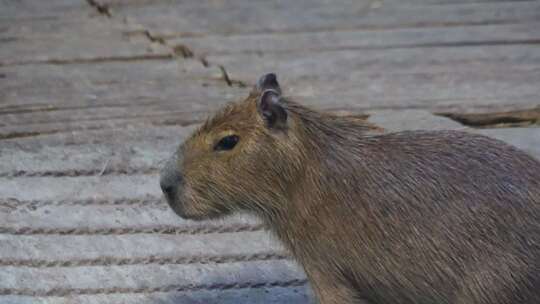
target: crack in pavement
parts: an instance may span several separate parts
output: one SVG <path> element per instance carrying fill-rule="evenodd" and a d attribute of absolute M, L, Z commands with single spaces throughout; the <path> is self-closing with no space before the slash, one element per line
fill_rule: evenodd
<path fill-rule="evenodd" d="M 188 46 L 184 44 L 177 44 L 172 46 L 167 43 L 166 39 L 160 36 L 153 35 L 148 29 L 141 31 L 147 39 L 151 42 L 160 44 L 165 47 L 169 48 L 174 56 L 185 59 L 194 59 L 198 61 L 206 68 L 210 67 L 215 66 L 221 71 L 221 79 L 230 87 L 234 86 L 241 87 L 245 87 L 248 85 L 243 82 L 239 80 L 232 79 L 224 66 L 216 64 L 210 62 L 203 56 L 196 55 L 194 51 Z"/>
<path fill-rule="evenodd" d="M 154 60 L 158 60 L 171 59 L 174 57 L 170 54 L 148 54 L 146 55 L 116 56 L 104 57 L 84 58 L 62 59 L 29 60 L 23 61 L 0 61 L 0 67 L 17 66 L 22 65 L 45 64 L 56 65 L 79 64 L 101 63 L 104 62 L 127 62 L 131 61 Z"/>
<path fill-rule="evenodd" d="M 274 251 L 254 254 L 226 255 L 180 256 L 166 256 L 162 257 L 153 255 L 146 257 L 105 257 L 81 259 L 59 260 L 35 259 L 8 259 L 0 260 L 0 266 L 25 267 L 41 268 L 62 267 L 100 266 L 149 265 L 153 264 L 160 265 L 169 265 L 173 264 L 180 265 L 184 265 L 197 264 L 201 265 L 208 264 L 223 264 L 268 261 L 291 260 L 290 256 L 281 252 Z"/>
<path fill-rule="evenodd" d="M 101 3 L 96 0 L 86 0 L 87 3 L 96 10 L 99 14 L 107 17 L 111 19 L 112 15 L 110 8 L 107 4 Z"/>
<path fill-rule="evenodd" d="M 221 79 L 230 87 L 236 86 L 242 88 L 249 86 L 245 82 L 231 77 L 225 66 L 208 61 L 204 56 L 196 54 L 188 45 L 182 44 L 177 44 L 172 46 L 167 43 L 166 36 L 153 35 L 150 30 L 145 28 L 142 32 L 147 39 L 151 42 L 160 44 L 165 47 L 169 48 L 174 56 L 186 59 L 196 59 L 206 68 L 214 66 L 220 70 L 221 74 Z M 369 0 L 359 11 L 359 15 L 364 15 L 374 8 L 374 4 L 379 3 L 381 0 Z M 107 13 L 111 14 L 106 5 L 99 6 L 96 2 L 100 0 L 86 0 L 90 3 L 94 3 L 93 6 L 97 8 L 103 7 L 107 9 Z"/>
<path fill-rule="evenodd" d="M 530 109 L 501 112 L 481 113 L 455 113 L 443 112 L 435 113 L 433 114 L 451 119 L 465 126 L 476 128 L 499 128 L 540 126 L 540 106 Z"/>
<path fill-rule="evenodd" d="M 112 294 L 127 294 L 154 293 L 177 292 L 215 291 L 219 291 L 247 289 L 291 288 L 304 286 L 308 284 L 307 278 L 295 278 L 284 281 L 239 282 L 229 283 L 213 283 L 193 285 L 194 284 L 184 285 L 171 285 L 156 287 L 131 287 L 91 288 L 55 288 L 44 290 L 35 290 L 27 288 L 14 289 L 10 288 L 0 288 L 0 295 L 14 295 L 40 297 L 64 297 L 72 295 L 89 295 Z"/>
<path fill-rule="evenodd" d="M 21 227 L 4 227 L 0 226 L 0 234 L 21 235 L 115 235 L 138 234 L 155 234 L 178 235 L 222 234 L 229 233 L 249 232 L 266 231 L 267 228 L 261 224 L 216 224 L 208 223 L 195 226 L 178 226 L 164 225 L 125 227 L 87 227 L 65 228 L 33 227 L 29 226 Z"/>
<path fill-rule="evenodd" d="M 143 27 L 143 30 L 134 31 L 127 33 L 128 35 L 141 34 L 150 42 L 159 44 L 169 49 L 171 54 L 164 55 L 160 58 L 165 58 L 169 59 L 174 57 L 188 59 L 195 59 L 201 63 L 206 68 L 214 66 L 220 70 L 221 74 L 221 79 L 230 87 L 234 86 L 241 87 L 245 87 L 248 85 L 240 80 L 232 79 L 224 66 L 212 63 L 202 56 L 197 56 L 191 48 L 184 44 L 178 44 L 173 46 L 169 45 L 164 37 L 153 35 L 149 29 Z M 107 17 L 108 18 L 114 18 L 113 14 L 109 5 L 98 0 L 86 0 L 87 3 L 96 10 L 99 14 Z M 3 66 L 25 64 L 40 63 L 61 64 L 78 63 L 82 60 L 78 59 L 76 60 L 51 60 L 36 62 L 0 63 L 0 67 Z M 94 62 L 98 60 L 87 61 L 84 62 Z M 126 58 L 122 61 L 128 61 Z M 145 59 L 148 57 L 143 57 L 141 58 Z"/>

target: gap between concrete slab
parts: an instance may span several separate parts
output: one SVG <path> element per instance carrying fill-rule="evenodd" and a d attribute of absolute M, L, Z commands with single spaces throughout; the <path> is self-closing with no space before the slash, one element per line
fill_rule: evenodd
<path fill-rule="evenodd" d="M 63 267 L 103 266 L 147 265 L 155 264 L 158 265 L 164 265 L 217 264 L 236 263 L 277 260 L 291 260 L 290 256 L 282 252 L 274 251 L 254 254 L 232 255 L 219 255 L 197 256 L 154 256 L 130 258 L 110 257 L 104 257 L 92 259 L 62 260 L 32 259 L 0 260 L 0 266 L 25 267 L 40 268 Z"/>
<path fill-rule="evenodd" d="M 110 8 L 107 4 L 101 3 L 95 0 L 86 0 L 88 4 L 96 10 L 99 14 L 107 17 L 111 19 L 112 15 Z"/>
<path fill-rule="evenodd" d="M 226 83 L 230 87 L 236 86 L 237 87 L 246 87 L 247 85 L 243 82 L 239 80 L 233 79 L 229 76 L 229 74 L 223 65 L 218 65 L 208 61 L 204 56 L 200 56 L 194 53 L 194 51 L 188 46 L 184 44 L 176 44 L 172 46 L 167 43 L 166 39 L 159 36 L 153 35 L 149 29 L 144 29 L 135 31 L 127 32 L 126 35 L 132 36 L 136 35 L 140 35 L 144 37 L 151 43 L 156 43 L 160 45 L 169 49 L 172 57 L 184 59 L 189 60 L 195 60 L 202 64 L 204 68 L 217 67 L 221 73 L 220 79 Z"/>
<path fill-rule="evenodd" d="M 96 57 L 88 58 L 59 59 L 34 60 L 20 61 L 11 61 L 0 62 L 0 67 L 16 66 L 25 65 L 42 64 L 46 65 L 49 64 L 56 65 L 79 64 L 87 64 L 109 62 L 128 62 L 148 60 L 158 60 L 173 59 L 173 56 L 169 54 L 148 54 L 146 55 L 124 56 Z"/>
<path fill-rule="evenodd" d="M 307 279 L 293 279 L 291 280 L 282 281 L 260 282 L 223 283 L 192 285 L 172 285 L 160 287 L 147 287 L 125 288 L 90 288 L 86 289 L 76 288 L 58 288 L 47 290 L 13 289 L 0 289 L 0 295 L 15 295 L 41 297 L 62 297 L 76 295 L 118 294 L 123 293 L 137 294 L 141 293 L 188 292 L 192 292 L 204 290 L 209 291 L 221 291 L 243 289 L 257 289 L 283 287 L 297 287 L 307 285 L 308 283 Z"/>
<path fill-rule="evenodd" d="M 261 224 L 206 224 L 208 225 L 190 226 L 182 227 L 162 225 L 158 225 L 146 227 L 128 227 L 106 228 L 92 228 L 88 227 L 70 228 L 45 228 L 23 227 L 13 228 L 15 227 L 0 227 L 0 234 L 20 236 L 25 235 L 102 235 L 115 235 L 140 234 L 189 235 L 214 234 L 264 231 L 267 228 Z"/>
<path fill-rule="evenodd" d="M 479 113 L 453 113 L 443 112 L 435 113 L 433 114 L 451 119 L 465 126 L 475 128 L 480 128 L 484 129 L 489 128 L 501 128 L 524 127 L 529 127 L 540 126 L 540 106 L 534 108 L 521 110 L 501 112 Z"/>

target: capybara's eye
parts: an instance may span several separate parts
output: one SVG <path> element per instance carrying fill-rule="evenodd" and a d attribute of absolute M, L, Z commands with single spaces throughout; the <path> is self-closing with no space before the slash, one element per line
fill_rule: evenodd
<path fill-rule="evenodd" d="M 230 135 L 225 137 L 224 137 L 218 142 L 214 148 L 214 150 L 218 151 L 229 150 L 233 149 L 238 142 L 240 138 L 236 135 Z"/>

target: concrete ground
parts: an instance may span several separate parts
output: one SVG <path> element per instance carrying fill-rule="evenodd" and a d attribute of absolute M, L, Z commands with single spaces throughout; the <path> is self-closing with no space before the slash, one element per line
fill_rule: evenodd
<path fill-rule="evenodd" d="M 520 0 L 300 0 L 296 1 L 260 0 L 212 0 L 190 1 L 162 0 L 0 0 L 0 303 L 127 303 L 313 303 L 303 272 L 255 219 L 239 216 L 216 222 L 192 222 L 178 219 L 161 199 L 157 172 L 164 159 L 210 113 L 227 102 L 243 97 L 261 74 L 276 72 L 286 94 L 318 109 L 343 112 L 347 115 L 369 115 L 369 120 L 390 131 L 412 129 L 462 129 L 499 138 L 540 157 L 540 1 Z"/>

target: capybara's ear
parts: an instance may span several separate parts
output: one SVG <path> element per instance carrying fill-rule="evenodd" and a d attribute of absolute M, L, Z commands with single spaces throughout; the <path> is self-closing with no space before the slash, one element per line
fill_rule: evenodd
<path fill-rule="evenodd" d="M 279 93 L 280 94 L 282 93 L 276 76 L 274 73 L 269 73 L 260 77 L 260 78 L 257 83 L 256 88 L 261 93 L 267 90 L 273 90 Z"/>
<path fill-rule="evenodd" d="M 258 101 L 257 105 L 258 111 L 266 123 L 266 127 L 274 129 L 285 129 L 287 125 L 287 116 L 288 116 L 286 108 L 284 106 L 280 93 L 272 89 L 266 89 L 261 95 Z"/>

